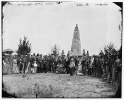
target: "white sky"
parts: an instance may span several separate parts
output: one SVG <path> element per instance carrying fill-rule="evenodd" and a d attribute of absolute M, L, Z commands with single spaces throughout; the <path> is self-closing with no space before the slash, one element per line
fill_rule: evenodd
<path fill-rule="evenodd" d="M 24 37 L 25 36 L 27 37 L 30 42 L 32 46 L 32 53 L 48 54 L 51 50 L 51 47 L 55 44 L 56 44 L 61 47 L 60 48 L 60 53 L 63 49 L 65 51 L 65 55 L 71 48 L 72 40 L 75 26 L 78 24 L 79 32 L 80 30 L 81 46 L 83 52 L 83 49 L 88 50 L 90 55 L 97 54 L 101 51 L 99 50 L 102 49 L 105 45 L 110 43 L 114 43 L 118 50 L 120 48 L 121 42 L 120 43 L 121 36 L 121 32 L 119 29 L 119 25 L 121 22 L 121 15 L 119 11 L 121 9 L 115 5 L 111 3 L 110 2 L 108 6 L 103 6 L 95 5 L 95 3 L 89 3 L 89 6 L 85 6 L 85 2 L 84 4 L 83 2 L 84 6 L 77 6 L 76 3 L 72 2 L 65 2 L 61 4 L 46 5 L 47 4 L 39 5 L 35 5 L 33 4 L 29 6 L 20 5 L 22 6 L 20 6 L 16 4 L 12 5 L 6 5 L 4 8 L 4 23 L 3 44 L 3 49 L 10 48 L 14 50 L 17 50 L 19 42 L 19 39 Z"/>

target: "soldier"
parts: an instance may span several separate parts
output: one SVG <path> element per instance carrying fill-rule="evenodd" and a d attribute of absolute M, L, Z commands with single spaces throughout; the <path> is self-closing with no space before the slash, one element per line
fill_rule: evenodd
<path fill-rule="evenodd" d="M 57 70 L 60 74 L 62 71 L 62 59 L 60 55 L 57 63 L 57 67 L 59 68 Z"/>
<path fill-rule="evenodd" d="M 87 74 L 92 75 L 93 75 L 93 59 L 94 61 L 93 56 L 91 59 L 90 57 L 89 66 L 89 73 Z"/>
<path fill-rule="evenodd" d="M 69 65 L 70 61 L 69 63 L 69 58 L 67 58 L 65 62 L 66 73 L 69 73 Z"/>
<path fill-rule="evenodd" d="M 112 82 L 114 85 L 116 80 L 118 84 L 119 83 L 121 82 L 121 61 L 118 57 L 118 54 L 117 56 L 113 66 L 112 75 Z"/>
<path fill-rule="evenodd" d="M 71 58 L 70 65 L 69 64 L 70 70 L 70 76 L 74 76 L 73 75 L 74 71 L 73 73 L 75 65 L 74 58 Z"/>
<path fill-rule="evenodd" d="M 99 58 L 98 61 L 98 77 L 101 78 L 103 74 L 102 67 L 103 69 L 101 58 Z"/>
<path fill-rule="evenodd" d="M 48 61 L 49 58 L 47 56 L 46 61 L 46 66 L 44 70 L 46 74 L 47 73 L 49 68 L 49 59 Z"/>
<path fill-rule="evenodd" d="M 46 65 L 46 61 L 45 57 L 43 57 L 42 64 L 43 64 L 42 68 L 42 72 L 45 72 Z"/>
<path fill-rule="evenodd" d="M 104 78 L 106 81 L 107 77 L 107 64 L 108 66 L 107 59 L 107 55 L 104 56 L 104 60 L 105 72 L 105 78 Z"/>
<path fill-rule="evenodd" d="M 25 75 L 25 71 L 27 67 L 28 61 L 27 62 L 27 57 L 28 56 L 24 55 L 22 57 L 22 66 L 23 64 L 22 72 L 23 78 Z"/>
<path fill-rule="evenodd" d="M 20 62 L 20 58 L 18 56 L 17 61 L 17 65 L 19 69 Z"/>
<path fill-rule="evenodd" d="M 97 77 L 96 76 L 96 65 L 97 67 L 96 62 L 96 57 L 94 57 L 93 66 L 93 76 Z"/>
<path fill-rule="evenodd" d="M 86 66 L 85 71 L 85 75 L 88 75 L 89 65 L 89 60 L 90 62 L 89 57 L 87 57 L 86 60 Z"/>
<path fill-rule="evenodd" d="M 99 58 L 97 56 L 96 61 L 96 77 L 99 77 Z"/>
<path fill-rule="evenodd" d="M 49 59 L 49 71 L 52 72 L 50 71 L 55 72 L 55 66 L 54 62 L 55 64 L 54 59 L 55 61 L 54 55 L 51 55 Z"/>
<path fill-rule="evenodd" d="M 114 62 L 114 60 L 110 54 L 108 57 L 108 59 L 107 64 L 108 62 L 107 67 L 107 82 L 110 83 L 112 78 L 112 66 Z"/>
<path fill-rule="evenodd" d="M 34 60 L 32 54 L 30 58 L 30 62 L 31 72 L 29 73 L 33 73 L 34 71 Z"/>
<path fill-rule="evenodd" d="M 28 63 L 27 55 L 24 55 L 23 57 L 23 61 L 24 65 L 23 67 L 24 69 L 23 70 L 24 74 Z"/>
<path fill-rule="evenodd" d="M 23 71 L 23 56 L 21 54 L 19 61 L 20 61 L 19 68 L 19 72 L 22 73 Z"/>
<path fill-rule="evenodd" d="M 31 59 L 30 54 L 27 54 L 27 66 L 26 70 L 28 74 L 31 72 L 31 65 L 30 61 Z"/>
<path fill-rule="evenodd" d="M 86 72 L 85 74 L 86 68 L 85 62 L 86 62 L 84 58 L 82 60 L 82 65 L 81 63 L 82 67 L 82 74 L 84 74 L 85 76 Z"/>
<path fill-rule="evenodd" d="M 38 53 L 36 57 L 37 69 L 37 73 L 41 72 L 40 71 L 40 58 Z"/>
<path fill-rule="evenodd" d="M 42 71 L 42 65 L 43 67 L 42 62 L 42 54 L 40 54 L 39 59 L 39 73 L 43 72 Z"/>

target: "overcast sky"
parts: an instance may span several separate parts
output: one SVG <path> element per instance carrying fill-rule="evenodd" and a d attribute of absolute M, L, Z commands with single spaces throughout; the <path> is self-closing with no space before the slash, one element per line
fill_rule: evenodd
<path fill-rule="evenodd" d="M 105 6 L 95 5 L 95 3 L 88 3 L 88 6 L 85 5 L 86 3 L 81 4 L 84 6 L 77 6 L 77 4 L 73 2 L 64 2 L 60 4 L 54 3 L 52 4 L 54 5 L 46 5 L 45 3 L 41 5 L 35 5 L 33 4 L 29 6 L 15 4 L 13 5 L 8 5 L 4 6 L 4 23 L 3 28 L 4 26 L 3 35 L 3 49 L 10 48 L 14 50 L 17 50 L 19 42 L 19 39 L 24 37 L 25 36 L 27 37 L 30 42 L 32 46 L 32 53 L 48 54 L 51 50 L 51 47 L 55 44 L 56 44 L 60 47 L 60 51 L 64 50 L 66 55 L 66 53 L 70 50 L 71 50 L 71 46 L 73 37 L 74 30 L 77 23 L 78 25 L 81 42 L 81 49 L 86 51 L 88 50 L 90 55 L 97 54 L 100 52 L 100 49 L 103 49 L 104 46 L 110 43 L 114 43 L 114 44 L 118 50 L 119 49 L 121 44 L 121 31 L 119 30 L 119 26 L 121 23 L 121 17 L 120 8 L 115 5 L 111 3 L 109 3 Z"/>

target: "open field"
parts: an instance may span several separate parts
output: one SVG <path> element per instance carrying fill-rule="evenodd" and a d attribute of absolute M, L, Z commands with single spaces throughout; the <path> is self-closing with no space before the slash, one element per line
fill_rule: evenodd
<path fill-rule="evenodd" d="M 32 74 L 28 75 L 28 73 L 23 79 L 21 74 L 3 75 L 3 81 L 5 84 L 6 88 L 9 93 L 15 93 L 16 96 L 22 98 L 26 97 L 27 98 L 35 98 L 36 96 L 41 98 L 44 97 L 49 97 L 70 98 L 70 97 L 77 98 L 93 98 L 91 97 L 102 98 L 110 97 L 114 95 L 115 95 L 115 93 L 113 87 L 109 84 L 101 81 L 101 79 L 96 78 L 88 76 L 76 76 L 78 75 L 71 76 L 68 74 L 63 74 L 45 73 L 42 73 L 38 74 Z"/>

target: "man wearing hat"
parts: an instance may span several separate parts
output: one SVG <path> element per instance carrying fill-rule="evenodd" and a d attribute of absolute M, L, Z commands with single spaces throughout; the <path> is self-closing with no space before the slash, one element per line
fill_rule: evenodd
<path fill-rule="evenodd" d="M 122 65 L 121 61 L 118 56 L 118 55 L 117 53 L 116 59 L 114 63 L 113 69 L 112 82 L 114 84 L 116 80 L 119 84 L 121 81 L 121 65 Z"/>
<path fill-rule="evenodd" d="M 70 70 L 70 76 L 73 76 L 74 66 L 75 68 L 75 63 L 74 58 L 71 58 L 70 65 L 69 64 Z"/>

